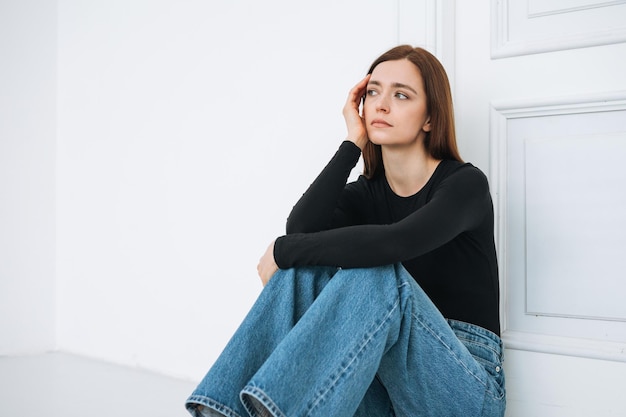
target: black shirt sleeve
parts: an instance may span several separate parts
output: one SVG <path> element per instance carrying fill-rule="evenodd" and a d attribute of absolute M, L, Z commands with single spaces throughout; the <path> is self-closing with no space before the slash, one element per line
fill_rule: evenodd
<path fill-rule="evenodd" d="M 356 165 L 361 153 L 360 149 L 352 142 L 344 141 L 336 153 L 324 169 L 303 195 L 293 208 L 287 221 L 286 234 L 317 232 L 347 224 L 347 215 L 342 212 L 339 202 L 352 169 Z"/>
<path fill-rule="evenodd" d="M 298 266 L 313 265 L 337 266 L 345 268 L 370 267 L 406 261 L 415 258 L 441 246 L 450 241 L 463 232 L 471 230 L 479 225 L 486 213 L 491 201 L 486 177 L 476 168 L 468 164 L 457 169 L 438 184 L 429 201 L 422 207 L 398 222 L 384 225 L 372 224 L 341 226 L 328 230 L 329 223 L 342 214 L 335 211 L 342 192 L 333 191 L 336 195 L 333 200 L 324 202 L 324 214 L 320 215 L 313 227 L 301 228 L 305 233 L 291 229 L 291 233 L 276 240 L 274 254 L 278 266 L 282 269 Z M 311 193 L 308 198 L 317 193 Z"/>

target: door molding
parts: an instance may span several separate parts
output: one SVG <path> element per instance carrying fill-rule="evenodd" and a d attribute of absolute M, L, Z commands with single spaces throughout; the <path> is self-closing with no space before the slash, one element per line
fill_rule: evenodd
<path fill-rule="evenodd" d="M 490 180 L 496 215 L 495 234 L 499 259 L 499 269 L 501 285 L 503 339 L 507 348 L 539 352 L 626 362 L 626 317 L 621 317 L 617 320 L 596 317 L 556 316 L 538 315 L 527 310 L 527 298 L 525 228 L 514 223 L 524 222 L 525 206 L 525 199 L 511 203 L 511 185 L 512 171 L 520 169 L 511 167 L 512 158 L 522 158 L 526 156 L 510 153 L 510 139 L 515 133 L 514 129 L 522 128 L 525 122 L 571 115 L 600 116 L 622 120 L 626 114 L 626 90 L 617 92 L 544 99 L 492 101 L 490 111 Z M 626 139 L 626 123 L 618 121 L 617 137 Z M 514 191 L 520 195 L 518 182 Z M 597 132 L 599 138 L 607 132 Z M 592 131 L 586 134 L 597 135 Z"/>
<path fill-rule="evenodd" d="M 607 1 L 603 0 L 552 0 L 548 1 L 532 0 L 491 0 L 491 58 L 500 58 L 617 43 L 626 41 L 626 1 L 622 0 Z"/>

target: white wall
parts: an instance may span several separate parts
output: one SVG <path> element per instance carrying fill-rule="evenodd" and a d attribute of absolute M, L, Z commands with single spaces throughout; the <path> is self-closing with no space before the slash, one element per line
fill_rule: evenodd
<path fill-rule="evenodd" d="M 0 1 L 0 354 L 39 352 L 55 348 L 196 380 L 200 379 L 222 348 L 261 289 L 255 270 L 256 262 L 271 239 L 282 233 L 288 211 L 344 137 L 341 108 L 348 89 L 361 77 L 374 57 L 400 40 L 444 46 L 440 53 L 454 78 L 457 127 L 462 156 L 489 173 L 491 169 L 489 108 L 493 100 L 516 100 L 626 90 L 626 47 L 625 43 L 493 60 L 490 55 L 491 27 L 489 2 L 349 0 L 337 5 L 328 0 L 295 5 L 287 1 L 255 2 L 251 0 L 235 2 L 69 1 L 49 2 L 32 0 L 27 2 Z M 507 349 L 508 416 L 618 416 L 626 405 L 618 389 L 626 384 L 626 363 L 514 349 Z M 456 17 L 454 42 L 449 31 L 417 30 L 441 18 Z"/>
<path fill-rule="evenodd" d="M 340 109 L 350 88 L 364 75 L 371 61 L 398 40 L 396 2 L 372 0 L 290 2 L 285 0 L 223 2 L 83 1 L 59 0 L 57 214 L 58 258 L 58 340 L 60 349 L 199 380 L 227 342 L 262 287 L 256 275 L 256 263 L 271 240 L 284 232 L 284 223 L 289 210 L 346 136 Z"/>
<path fill-rule="evenodd" d="M 0 1 L 0 354 L 19 354 L 47 351 L 55 348 L 55 148 L 56 126 L 56 11 L 54 2 L 32 0 L 18 2 Z"/>

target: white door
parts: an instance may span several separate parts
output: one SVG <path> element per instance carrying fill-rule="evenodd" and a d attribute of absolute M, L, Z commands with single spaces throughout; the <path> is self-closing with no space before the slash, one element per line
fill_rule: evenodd
<path fill-rule="evenodd" d="M 508 417 L 626 416 L 626 43 L 626 2 L 591 0 L 495 0 L 488 2 L 456 2 L 456 87 L 460 137 L 467 154 L 475 154 L 482 166 L 488 167 L 498 216 L 497 231 L 504 305 L 503 335 L 507 349 L 506 367 L 509 392 Z"/>
<path fill-rule="evenodd" d="M 579 0 L 405 1 L 400 1 L 400 42 L 425 44 L 441 58 L 451 76 L 454 90 L 458 135 L 462 156 L 485 171 L 490 179 L 497 215 L 496 221 L 503 304 L 503 338 L 507 347 L 505 360 L 508 394 L 507 417 L 583 417 L 626 416 L 626 42 L 626 1 Z M 402 13 L 419 4 L 428 15 L 425 26 L 438 28 L 420 37 L 410 31 L 425 21 Z"/>

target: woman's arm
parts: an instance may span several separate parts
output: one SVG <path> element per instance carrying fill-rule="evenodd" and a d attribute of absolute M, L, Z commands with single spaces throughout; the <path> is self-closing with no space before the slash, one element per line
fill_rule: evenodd
<path fill-rule="evenodd" d="M 322 231 L 333 227 L 333 218 L 348 177 L 359 159 L 361 151 L 368 140 L 364 122 L 359 111 L 361 100 L 364 94 L 370 76 L 368 75 L 351 89 L 343 109 L 343 113 L 346 124 L 348 135 L 333 158 L 293 208 L 288 218 L 286 230 L 286 234 L 299 233 L 308 233 Z"/>
<path fill-rule="evenodd" d="M 421 208 L 401 221 L 387 225 L 361 225 L 345 227 L 315 233 L 295 234 L 276 239 L 273 254 L 279 268 L 307 265 L 316 265 L 337 266 L 346 268 L 379 266 L 409 260 L 435 249 L 450 241 L 463 232 L 474 229 L 481 223 L 491 206 L 491 202 L 487 181 L 484 175 L 477 169 L 468 165 L 459 169 L 440 184 L 430 201 Z"/>
<path fill-rule="evenodd" d="M 348 97 L 343 109 L 343 113 L 349 137 L 341 145 L 334 157 L 296 204 L 288 217 L 286 229 L 286 234 L 316 232 L 327 229 L 344 221 L 336 219 L 345 216 L 338 207 L 347 179 L 358 160 L 361 152 L 368 140 L 365 125 L 359 111 L 362 97 L 364 96 L 370 75 L 368 75 L 350 90 Z M 264 287 L 278 268 L 274 256 L 275 240 L 269 246 L 259 262 L 257 270 Z"/>
<path fill-rule="evenodd" d="M 339 149 L 332 159 L 302 196 L 293 208 L 287 220 L 286 234 L 319 232 L 331 228 L 338 204 L 351 171 L 359 159 L 360 149 L 350 142 L 346 141 L 340 145 Z"/>

